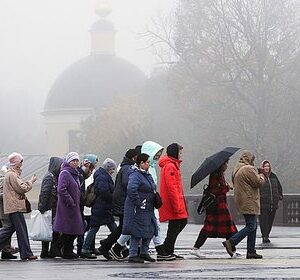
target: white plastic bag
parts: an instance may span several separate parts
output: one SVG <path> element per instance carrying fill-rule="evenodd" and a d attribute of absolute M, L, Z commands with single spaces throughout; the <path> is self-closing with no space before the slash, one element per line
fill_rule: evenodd
<path fill-rule="evenodd" d="M 49 210 L 42 214 L 37 210 L 33 210 L 31 213 L 31 221 L 29 231 L 29 237 L 31 240 L 40 241 L 52 241 L 52 214 L 51 210 Z"/>

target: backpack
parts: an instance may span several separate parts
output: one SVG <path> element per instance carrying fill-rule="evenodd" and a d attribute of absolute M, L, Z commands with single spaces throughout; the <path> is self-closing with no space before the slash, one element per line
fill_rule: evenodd
<path fill-rule="evenodd" d="M 93 204 L 96 198 L 95 188 L 93 183 L 89 185 L 86 189 L 84 194 L 83 199 L 84 206 L 91 207 L 92 207 Z"/>

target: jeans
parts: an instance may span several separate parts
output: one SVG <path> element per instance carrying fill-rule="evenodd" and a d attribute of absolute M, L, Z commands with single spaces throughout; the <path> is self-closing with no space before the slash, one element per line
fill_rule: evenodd
<path fill-rule="evenodd" d="M 117 241 L 117 243 L 121 245 L 123 247 L 125 246 L 127 242 L 131 239 L 131 235 L 124 235 L 122 233 Z"/>
<path fill-rule="evenodd" d="M 256 215 L 246 214 L 244 214 L 245 223 L 246 223 L 245 227 L 233 235 L 230 239 L 234 245 L 235 245 L 239 244 L 247 235 L 247 252 L 250 253 L 254 253 L 255 251 L 256 234 L 257 226 L 257 219 Z"/>
<path fill-rule="evenodd" d="M 150 254 L 148 253 L 149 247 L 149 243 L 150 245 L 151 238 L 139 238 L 132 235 L 130 240 L 129 257 L 134 257 L 138 256 L 138 245 L 142 239 L 141 246 L 140 254 Z"/>
<path fill-rule="evenodd" d="M 90 227 L 89 231 L 88 231 L 82 248 L 82 252 L 85 253 L 89 251 L 92 243 L 96 235 L 100 228 L 100 226 L 95 226 L 97 227 Z M 115 230 L 117 227 L 116 223 L 114 222 L 110 223 L 112 224 L 107 224 L 107 226 L 111 232 Z"/>

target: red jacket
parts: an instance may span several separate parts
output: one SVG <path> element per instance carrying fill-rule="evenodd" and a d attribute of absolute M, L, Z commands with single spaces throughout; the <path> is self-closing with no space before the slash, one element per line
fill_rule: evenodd
<path fill-rule="evenodd" d="M 184 197 L 183 191 L 183 187 L 181 177 L 180 166 L 181 160 L 176 159 L 166 155 L 161 157 L 159 161 L 159 166 L 161 167 L 160 180 L 160 194 L 162 198 L 163 204 L 159 211 L 160 221 L 162 222 L 170 220 L 183 219 L 188 217 L 188 214 Z"/>

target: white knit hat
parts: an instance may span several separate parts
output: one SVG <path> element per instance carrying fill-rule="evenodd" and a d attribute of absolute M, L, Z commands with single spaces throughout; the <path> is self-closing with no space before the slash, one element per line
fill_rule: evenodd
<path fill-rule="evenodd" d="M 77 159 L 79 162 L 80 157 L 79 159 L 79 154 L 76 152 L 71 152 L 67 154 L 65 159 L 67 162 L 68 163 L 69 163 L 73 160 Z"/>

